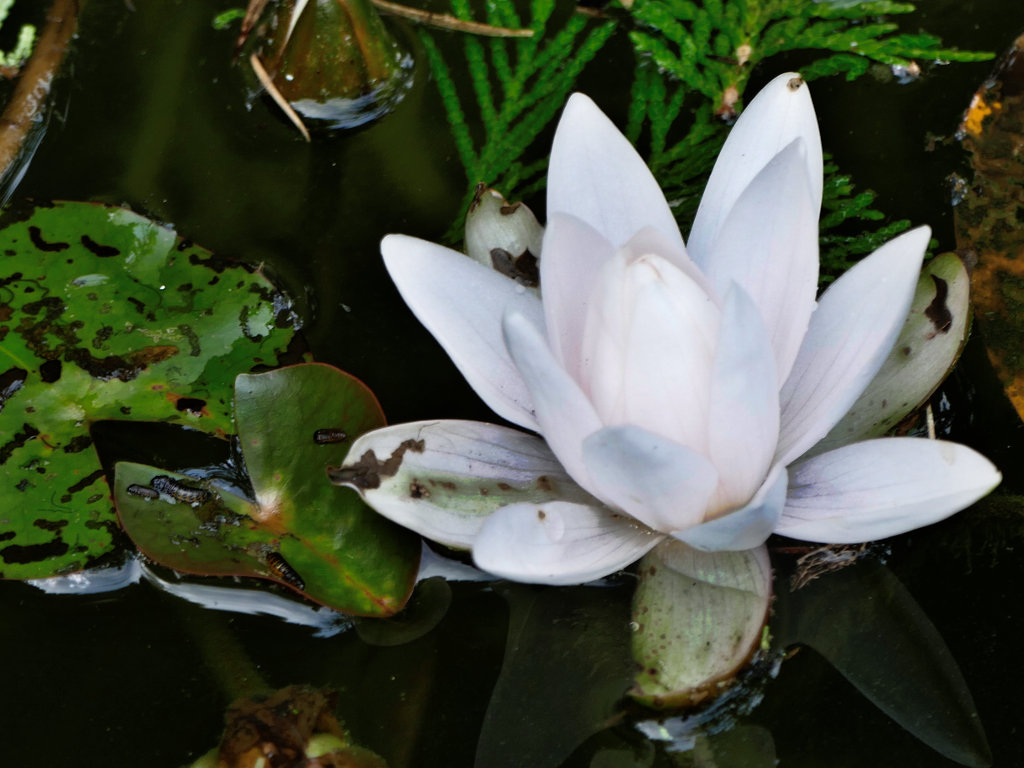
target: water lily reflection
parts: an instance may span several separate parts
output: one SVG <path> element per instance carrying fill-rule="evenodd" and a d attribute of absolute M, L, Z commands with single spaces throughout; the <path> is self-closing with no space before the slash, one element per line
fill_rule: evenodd
<path fill-rule="evenodd" d="M 548 498 L 475 499 L 482 514 L 466 538 L 479 567 L 512 579 L 570 584 L 610 573 L 635 560 L 668 535 L 702 550 L 743 550 L 761 545 L 772 532 L 830 544 L 888 537 L 941 519 L 972 503 L 996 484 L 1000 475 L 986 459 L 962 445 L 922 439 L 892 438 L 859 442 L 801 460 L 853 404 L 885 360 L 907 315 L 930 230 L 916 228 L 884 245 L 842 276 L 817 301 L 818 221 L 823 182 L 821 145 L 808 89 L 796 74 L 775 78 L 745 109 L 717 159 L 686 246 L 665 197 L 634 149 L 587 97 L 577 94 L 567 104 L 554 139 L 548 178 L 547 219 L 540 263 L 540 295 L 459 253 L 412 237 L 389 235 L 381 245 L 387 267 L 408 305 L 440 342 L 481 398 L 501 417 L 540 434 L 570 480 Z M 348 462 L 393 459 L 386 474 L 417 453 L 442 480 L 447 471 L 463 479 L 504 472 L 520 483 L 526 465 L 501 453 L 511 430 L 481 424 L 469 438 L 439 422 L 431 429 L 445 438 L 440 454 L 436 441 L 407 442 L 424 428 L 399 426 L 365 436 L 354 445 Z M 436 533 L 448 510 L 414 488 L 361 484 L 365 497 L 378 511 L 445 543 Z"/>

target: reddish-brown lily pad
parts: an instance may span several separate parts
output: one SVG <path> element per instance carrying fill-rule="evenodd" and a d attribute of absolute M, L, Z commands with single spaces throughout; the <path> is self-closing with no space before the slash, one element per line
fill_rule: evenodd
<path fill-rule="evenodd" d="M 1024 416 L 1024 159 L 1019 150 L 1024 141 L 1024 40 L 1024 36 L 1017 39 L 998 69 L 974 95 L 960 129 L 963 145 L 969 152 L 975 177 L 963 186 L 967 192 L 954 210 L 959 250 L 976 258 L 971 284 L 975 318 L 991 362 L 1018 414 Z"/>
<path fill-rule="evenodd" d="M 177 570 L 204 575 L 239 575 L 273 579 L 324 605 L 349 614 L 384 617 L 400 610 L 407 600 L 418 570 L 419 538 L 376 514 L 353 491 L 330 484 L 324 468 L 342 461 L 354 436 L 385 423 L 373 394 L 357 380 L 326 364 L 304 364 L 259 374 L 238 376 L 235 388 L 236 426 L 254 497 L 248 500 L 228 489 L 144 465 L 118 463 L 116 473 L 116 497 L 121 520 L 128 534 L 148 557 Z"/>

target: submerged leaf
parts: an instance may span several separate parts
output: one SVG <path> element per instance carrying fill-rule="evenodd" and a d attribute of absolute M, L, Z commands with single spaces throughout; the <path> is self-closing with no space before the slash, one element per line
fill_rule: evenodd
<path fill-rule="evenodd" d="M 628 651 L 628 598 L 621 589 L 594 586 L 553 589 L 544 589 L 508 584 L 502 590 L 511 610 L 504 662 L 483 722 L 475 762 L 476 768 L 557 768 L 586 739 L 616 721 L 622 696 L 629 683 L 630 665 Z"/>
<path fill-rule="evenodd" d="M 389 616 L 402 608 L 412 588 L 419 562 L 418 538 L 375 514 L 352 491 L 331 485 L 325 473 L 326 465 L 341 462 L 354 436 L 384 422 L 374 395 L 355 379 L 328 365 L 306 364 L 253 375 L 240 375 L 236 382 L 236 421 L 242 450 L 254 495 L 252 501 L 206 485 L 210 497 L 199 502 L 175 493 L 173 485 L 154 499 L 144 488 L 157 488 L 154 475 L 194 485 L 187 477 L 140 465 L 121 463 L 117 465 L 116 494 L 121 519 L 128 534 L 149 557 L 176 570 L 205 575 L 243 575 L 274 579 L 333 609 L 354 615 Z"/>
<path fill-rule="evenodd" d="M 79 569 L 111 549 L 117 525 L 105 478 L 88 432 L 90 423 L 102 419 L 131 419 L 176 422 L 222 435 L 231 430 L 231 387 L 235 374 L 259 364 L 273 365 L 292 337 L 294 317 L 285 298 L 259 273 L 218 259 L 163 227 L 126 210 L 87 203 L 59 203 L 36 208 L 29 218 L 10 222 L 0 233 L 0 481 L 0 576 L 7 578 L 42 578 Z"/>
<path fill-rule="evenodd" d="M 863 562 L 813 581 L 795 593 L 781 595 L 779 612 L 787 621 L 778 629 L 781 643 L 804 643 L 820 653 L 865 696 L 901 726 L 939 753 L 963 765 L 979 768 L 990 765 L 992 757 L 978 714 L 966 683 L 940 634 L 905 587 L 883 566 Z"/>

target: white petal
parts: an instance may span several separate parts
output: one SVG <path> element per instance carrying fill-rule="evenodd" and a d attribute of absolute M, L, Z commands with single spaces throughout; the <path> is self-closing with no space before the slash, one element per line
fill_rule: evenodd
<path fill-rule="evenodd" d="M 436 542 L 458 549 L 470 549 L 485 518 L 502 506 L 520 502 L 545 502 L 555 499 L 591 503 L 594 499 L 570 479 L 543 439 L 505 427 L 472 421 L 442 420 L 398 424 L 365 433 L 355 440 L 342 466 L 328 469 L 332 482 L 354 488 L 379 514 Z"/>
<path fill-rule="evenodd" d="M 772 461 L 779 435 L 779 403 L 775 359 L 768 335 L 757 308 L 744 289 L 734 283 L 725 298 L 719 340 L 712 369 L 708 457 L 718 470 L 720 480 L 718 492 L 712 504 L 712 509 L 729 509 L 745 504 L 763 482 Z"/>
<path fill-rule="evenodd" d="M 600 279 L 600 296 L 595 296 L 585 330 L 584 356 L 589 363 L 585 385 L 596 410 L 604 424 L 627 423 L 640 426 L 700 452 L 706 452 L 712 359 L 717 342 L 720 310 L 700 286 L 664 258 L 646 255 L 621 268 L 618 261 L 607 264 Z"/>
<path fill-rule="evenodd" d="M 512 280 L 471 260 L 462 254 L 422 240 L 400 235 L 389 235 L 382 240 L 381 248 L 388 271 L 409 307 L 443 347 L 477 394 L 501 417 L 529 429 L 536 429 L 529 393 L 507 351 L 502 337 L 501 319 L 505 310 L 515 310 L 541 325 L 543 309 L 537 296 Z"/>
<path fill-rule="evenodd" d="M 714 466 L 703 456 L 683 446 L 635 426 L 607 427 L 590 436 L 584 443 L 583 453 L 596 495 L 656 530 L 669 531 L 695 525 L 703 521 L 709 500 L 719 481 Z"/>
<path fill-rule="evenodd" d="M 577 218 L 563 213 L 556 212 L 550 215 L 545 233 L 540 271 L 547 335 L 553 353 L 563 366 L 577 381 L 581 381 L 581 357 L 584 326 L 595 284 L 603 266 L 615 257 L 615 249 L 604 237 L 589 225 Z"/>
<path fill-rule="evenodd" d="M 964 446 L 943 441 L 914 438 L 881 438 L 846 446 L 812 458 L 792 468 L 792 479 L 784 514 L 775 532 L 789 537 L 827 543 L 855 543 L 893 536 L 943 519 L 975 502 L 995 487 L 1001 479 L 999 472 L 986 458 Z"/>
<path fill-rule="evenodd" d="M 701 266 L 719 294 L 724 295 L 731 282 L 737 282 L 753 299 L 769 332 L 776 359 L 779 381 L 784 381 L 795 359 L 815 306 L 818 275 L 818 208 L 812 200 L 806 169 L 807 149 L 802 138 L 797 138 L 767 164 L 738 198 Z"/>
<path fill-rule="evenodd" d="M 531 321 L 522 315 L 512 313 L 505 317 L 504 324 L 506 345 L 531 395 L 535 410 L 534 416 L 548 445 L 577 483 L 589 489 L 589 480 L 582 460 L 582 445 L 585 437 L 600 428 L 601 424 L 596 413 L 576 382 L 558 363 L 544 338 Z"/>
<path fill-rule="evenodd" d="M 710 282 L 697 264 L 691 260 L 681 242 L 667 238 L 658 230 L 652 227 L 646 226 L 639 230 L 624 244 L 623 249 L 627 256 L 627 261 L 631 262 L 645 255 L 657 255 L 668 261 L 701 287 L 703 291 L 717 301 L 717 296 Z"/>
<path fill-rule="evenodd" d="M 473 548 L 474 561 L 481 569 L 516 581 L 559 585 L 584 583 L 613 573 L 640 558 L 665 537 L 603 507 L 559 502 L 545 504 L 518 504 L 503 508 L 487 519 Z"/>
<path fill-rule="evenodd" d="M 798 137 L 803 138 L 806 145 L 806 164 L 813 209 L 817 211 L 821 203 L 823 180 L 823 159 L 817 123 L 807 85 L 794 73 L 787 73 L 777 77 L 764 87 L 743 111 L 721 151 L 702 197 L 687 245 L 691 257 L 700 264 L 705 260 L 728 214 L 746 187 L 774 156 Z"/>
<path fill-rule="evenodd" d="M 591 100 L 582 94 L 573 94 L 565 107 L 554 138 L 548 173 L 547 211 L 549 217 L 556 212 L 570 213 L 596 229 L 615 246 L 620 246 L 644 226 L 652 226 L 682 248 L 682 239 L 673 215 L 657 183 L 643 161 L 629 142 Z"/>
<path fill-rule="evenodd" d="M 775 465 L 759 491 L 745 507 L 695 527 L 673 532 L 673 537 L 697 549 L 707 551 L 737 551 L 760 546 L 777 527 L 785 503 L 788 478 L 785 468 L 781 465 Z"/>
<path fill-rule="evenodd" d="M 801 455 L 826 435 L 854 403 L 880 368 L 890 351 L 909 312 L 930 230 L 926 227 L 920 227 L 891 240 L 843 274 L 824 294 L 811 320 L 809 329 L 790 374 L 781 391 L 782 419 L 780 442 L 776 456 L 777 461 L 788 463 Z"/>

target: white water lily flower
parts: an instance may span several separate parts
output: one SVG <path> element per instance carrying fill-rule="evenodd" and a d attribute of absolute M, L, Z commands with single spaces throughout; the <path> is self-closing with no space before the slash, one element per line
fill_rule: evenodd
<path fill-rule="evenodd" d="M 450 249 L 405 236 L 387 236 L 381 245 L 387 268 L 409 306 L 445 349 L 482 399 L 501 417 L 541 435 L 576 488 L 569 495 L 492 506 L 461 535 L 481 568 L 513 579 L 568 584 L 610 573 L 638 558 L 667 535 L 703 550 L 743 550 L 761 545 L 772 532 L 825 543 L 859 542 L 889 536 L 943 519 L 989 492 L 1001 478 L 990 462 L 965 446 L 923 439 L 891 438 L 861 442 L 799 460 L 849 409 L 884 362 L 908 313 L 930 230 L 916 229 L 887 243 L 844 274 L 818 300 L 818 218 L 822 192 L 822 150 L 808 89 L 796 74 L 772 80 L 744 111 L 717 159 L 686 246 L 665 197 L 635 150 L 588 98 L 577 93 L 566 106 L 554 139 L 548 179 L 547 220 L 540 263 L 540 295 Z M 424 462 L 448 466 L 463 479 L 485 469 L 520 476 L 545 448 L 530 451 L 521 468 L 501 450 L 507 428 L 485 425 L 447 429 L 445 422 L 434 422 L 435 434 L 445 433 L 441 454 L 428 442 L 403 441 L 390 472 L 417 446 Z M 366 499 L 381 512 L 431 537 L 446 509 L 439 500 L 420 504 L 369 492 Z M 385 448 L 388 438 L 370 433 L 358 442 L 349 456 L 395 457 Z"/>

